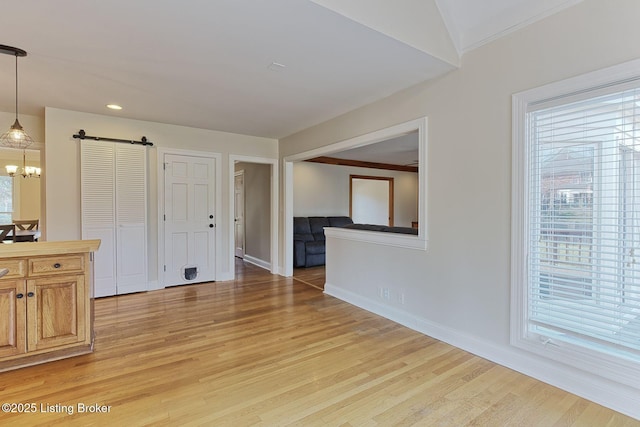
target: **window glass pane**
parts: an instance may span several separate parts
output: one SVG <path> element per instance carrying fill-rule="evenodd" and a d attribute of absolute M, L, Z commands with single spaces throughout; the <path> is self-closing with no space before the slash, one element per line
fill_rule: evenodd
<path fill-rule="evenodd" d="M 628 90 L 528 113 L 530 136 L 529 222 L 530 244 L 528 315 L 530 331 L 547 337 L 640 359 L 640 221 L 640 90 Z"/>
<path fill-rule="evenodd" d="M 0 176 L 0 224 L 7 224 L 12 222 L 13 202 L 13 179 L 8 176 Z"/>

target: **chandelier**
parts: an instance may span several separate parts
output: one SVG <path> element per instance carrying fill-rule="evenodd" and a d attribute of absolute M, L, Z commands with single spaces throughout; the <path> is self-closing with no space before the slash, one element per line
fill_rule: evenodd
<path fill-rule="evenodd" d="M 17 174 L 25 178 L 40 178 L 41 172 L 41 168 L 32 166 L 26 166 L 26 153 L 23 149 L 23 156 L 22 169 L 20 173 L 18 173 L 18 165 L 6 165 L 5 168 L 8 175 L 13 178 Z"/>
<path fill-rule="evenodd" d="M 27 52 L 18 48 L 4 45 L 0 45 L 0 53 L 2 53 L 15 56 L 15 112 L 16 116 L 14 124 L 10 128 L 9 130 L 0 136 L 0 145 L 5 147 L 23 150 L 28 147 L 33 143 L 33 139 L 25 132 L 18 119 L 18 57 L 23 57 L 27 55 Z"/>

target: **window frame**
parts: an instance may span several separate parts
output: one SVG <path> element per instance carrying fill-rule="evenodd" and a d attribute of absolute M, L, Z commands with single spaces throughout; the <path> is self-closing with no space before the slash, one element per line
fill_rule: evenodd
<path fill-rule="evenodd" d="M 630 84 L 640 85 L 640 59 L 517 93 L 512 96 L 512 196 L 511 219 L 511 311 L 510 342 L 513 346 L 559 362 L 635 387 L 640 383 L 640 362 L 634 359 L 602 353 L 586 347 L 565 342 L 552 342 L 540 340 L 539 336 L 529 332 L 528 321 L 528 293 L 529 232 L 528 213 L 530 208 L 528 194 L 529 186 L 530 145 L 527 115 L 532 110 L 548 106 L 567 104 L 579 99 L 589 99 L 607 91 L 612 92 L 621 85 Z"/>

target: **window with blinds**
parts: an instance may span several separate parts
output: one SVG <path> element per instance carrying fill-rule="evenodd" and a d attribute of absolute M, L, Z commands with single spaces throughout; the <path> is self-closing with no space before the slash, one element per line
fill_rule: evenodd
<path fill-rule="evenodd" d="M 0 176 L 0 224 L 11 224 L 13 221 L 13 178 L 6 176 Z"/>
<path fill-rule="evenodd" d="M 515 211 L 517 228 L 514 243 L 518 245 L 516 287 L 520 301 L 516 301 L 517 314 L 515 344 L 591 370 L 599 366 L 625 382 L 636 382 L 640 359 L 640 78 L 628 78 L 618 83 L 610 83 L 540 100 L 522 101 L 514 111 L 522 122 L 514 125 L 520 133 L 514 142 L 514 168 L 518 168 L 514 191 L 522 189 Z M 625 371 L 626 367 L 634 374 L 630 377 Z"/>

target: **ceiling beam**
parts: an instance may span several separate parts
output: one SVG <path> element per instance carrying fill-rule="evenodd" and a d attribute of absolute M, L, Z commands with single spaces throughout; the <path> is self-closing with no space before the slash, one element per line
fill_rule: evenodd
<path fill-rule="evenodd" d="M 305 160 L 310 162 L 345 166 L 360 167 L 376 169 L 400 171 L 418 173 L 419 169 L 417 166 L 413 166 L 399 165 L 383 163 L 354 160 L 343 159 L 325 156 L 321 156 Z"/>

